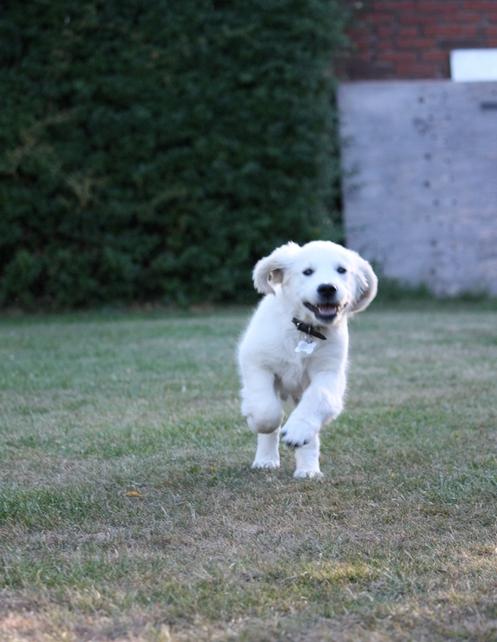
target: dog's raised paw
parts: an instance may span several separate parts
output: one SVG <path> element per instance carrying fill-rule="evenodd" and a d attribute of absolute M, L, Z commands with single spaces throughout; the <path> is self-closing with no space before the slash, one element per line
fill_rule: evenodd
<path fill-rule="evenodd" d="M 286 434 L 282 434 L 282 439 L 286 446 L 292 449 L 295 449 L 306 445 L 310 442 L 306 439 L 302 440 L 293 440 L 286 438 Z"/>
<path fill-rule="evenodd" d="M 281 440 L 289 447 L 293 449 L 307 445 L 311 440 L 315 433 L 316 432 L 306 425 L 295 425 L 283 429 L 281 433 Z"/>

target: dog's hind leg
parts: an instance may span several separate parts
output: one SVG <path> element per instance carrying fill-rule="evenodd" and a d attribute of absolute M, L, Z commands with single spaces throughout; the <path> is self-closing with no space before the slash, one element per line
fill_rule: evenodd
<path fill-rule="evenodd" d="M 242 414 L 246 417 L 248 425 L 254 432 L 268 434 L 272 433 L 280 427 L 282 416 L 282 403 L 280 398 L 275 389 L 274 380 L 274 374 L 266 370 L 257 368 L 253 368 L 244 372 L 242 376 L 243 382 L 243 386 L 241 391 L 242 401 Z"/>
<path fill-rule="evenodd" d="M 273 432 L 268 434 L 259 433 L 257 436 L 257 446 L 255 458 L 252 464 L 252 469 L 273 469 L 278 468 L 280 464 L 279 451 L 279 428 Z"/>
<path fill-rule="evenodd" d="M 283 412 L 281 399 L 276 389 L 274 374 L 266 370 L 258 368 L 250 368 L 243 371 L 243 385 L 241 393 L 242 399 L 242 412 L 245 417 L 250 428 L 257 433 L 257 451 L 251 468 L 260 468 L 273 469 L 279 467 L 279 453 L 278 449 L 280 428 Z"/>

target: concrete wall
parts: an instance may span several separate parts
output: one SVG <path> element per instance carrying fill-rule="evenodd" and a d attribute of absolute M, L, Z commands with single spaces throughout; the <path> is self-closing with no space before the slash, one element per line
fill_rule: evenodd
<path fill-rule="evenodd" d="M 378 82 L 342 83 L 338 92 L 343 148 L 345 226 L 348 245 L 376 263 L 385 275 L 412 284 L 427 284 L 436 294 L 453 295 L 464 292 L 487 292 L 497 295 L 497 83 L 453 83 L 449 81 Z"/>

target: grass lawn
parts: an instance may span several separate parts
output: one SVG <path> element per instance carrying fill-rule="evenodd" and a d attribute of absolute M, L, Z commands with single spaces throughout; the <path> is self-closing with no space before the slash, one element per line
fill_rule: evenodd
<path fill-rule="evenodd" d="M 249 311 L 225 310 L 187 315 L 154 312 L 2 318 L 0 325 L 0 640 L 129 640 L 158 642 L 218 640 L 271 641 L 497 640 L 497 311 L 480 303 L 442 305 L 427 302 L 394 308 L 374 306 L 352 323 L 348 403 L 345 412 L 322 436 L 322 482 L 293 480 L 293 454 L 285 451 L 280 472 L 250 471 L 255 439 L 240 416 L 234 350 Z"/>

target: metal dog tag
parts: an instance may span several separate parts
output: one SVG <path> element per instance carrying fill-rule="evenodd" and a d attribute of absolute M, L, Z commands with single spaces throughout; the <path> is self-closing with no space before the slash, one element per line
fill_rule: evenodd
<path fill-rule="evenodd" d="M 295 349 L 296 353 L 302 352 L 308 355 L 312 354 L 318 344 L 314 341 L 312 341 L 300 340 Z"/>

